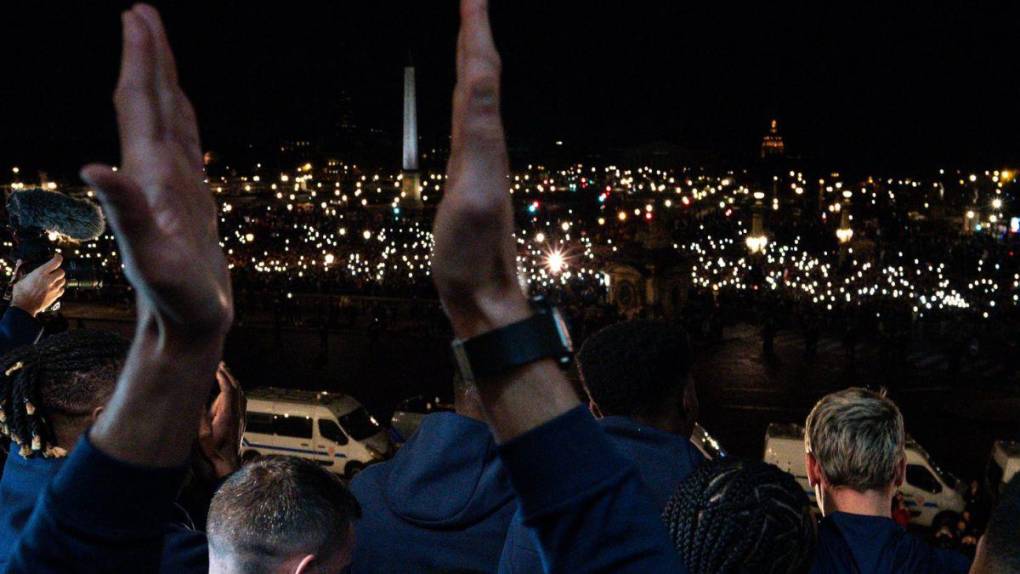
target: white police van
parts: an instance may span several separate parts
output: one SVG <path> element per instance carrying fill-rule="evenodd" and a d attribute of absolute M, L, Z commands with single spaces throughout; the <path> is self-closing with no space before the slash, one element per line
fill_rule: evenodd
<path fill-rule="evenodd" d="M 910 523 L 927 527 L 954 519 L 964 510 L 965 502 L 961 492 L 962 484 L 956 477 L 940 468 L 922 446 L 908 436 L 905 446 L 907 464 L 905 480 L 899 490 L 903 493 L 906 506 L 912 517 Z M 801 485 L 811 500 L 816 502 L 814 489 L 809 484 L 806 468 L 804 438 L 804 429 L 801 425 L 772 423 L 767 428 L 765 440 L 764 460 L 793 475 Z"/>
<path fill-rule="evenodd" d="M 351 397 L 343 394 L 273 388 L 255 389 L 248 394 L 245 432 L 242 439 L 242 456 L 245 460 L 262 455 L 289 455 L 314 460 L 333 473 L 350 478 L 368 465 L 385 459 L 392 454 L 392 446 L 385 432 L 363 406 Z"/>

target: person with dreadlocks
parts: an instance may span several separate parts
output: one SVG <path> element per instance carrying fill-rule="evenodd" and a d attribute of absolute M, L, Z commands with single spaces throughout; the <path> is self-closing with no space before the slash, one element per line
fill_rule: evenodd
<path fill-rule="evenodd" d="M 661 511 L 679 483 L 705 460 L 690 441 L 698 411 L 697 393 L 690 372 L 692 356 L 686 332 L 663 321 L 647 320 L 631 320 L 606 327 L 587 338 L 578 354 L 578 370 L 589 401 L 589 409 L 618 450 L 636 463 L 644 485 L 651 495 L 657 511 Z M 544 572 L 544 566 L 533 538 L 528 534 L 519 511 L 510 525 L 503 548 L 499 570 L 500 574 Z"/>
<path fill-rule="evenodd" d="M 77 330 L 54 335 L 33 346 L 27 346 L 14 350 L 0 361 L 0 433 L 10 440 L 11 448 L 0 483 L 0 572 L 6 564 L 34 508 L 40 494 L 58 472 L 81 435 L 97 420 L 114 390 L 118 373 L 123 366 L 129 345 L 128 341 L 116 334 L 91 330 Z M 166 528 L 162 567 L 165 572 L 206 572 L 208 568 L 206 536 L 190 528 L 188 515 L 182 511 Z M 226 373 L 220 376 L 221 388 Z"/>
<path fill-rule="evenodd" d="M 702 465 L 680 484 L 666 506 L 662 516 L 675 546 L 691 574 L 761 573 L 766 574 L 806 574 L 810 568 L 816 537 L 816 529 L 810 501 L 793 477 L 774 466 L 763 462 L 727 458 Z"/>

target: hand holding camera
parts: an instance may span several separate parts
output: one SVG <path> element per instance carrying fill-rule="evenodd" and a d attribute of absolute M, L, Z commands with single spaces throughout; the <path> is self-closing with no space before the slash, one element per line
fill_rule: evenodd
<path fill-rule="evenodd" d="M 51 259 L 14 282 L 12 291 L 11 306 L 16 307 L 28 313 L 34 317 L 56 303 L 63 294 L 66 286 L 65 272 L 61 268 L 63 257 L 59 254 L 55 254 Z M 15 272 L 15 278 L 19 277 L 21 262 Z"/>

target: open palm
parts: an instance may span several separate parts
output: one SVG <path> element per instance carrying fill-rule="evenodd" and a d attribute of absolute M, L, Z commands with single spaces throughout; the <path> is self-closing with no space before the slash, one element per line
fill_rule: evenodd
<path fill-rule="evenodd" d="M 122 172 L 105 165 L 89 165 L 82 169 L 82 178 L 96 189 L 118 241 L 127 278 L 139 293 L 139 308 L 155 314 L 158 321 L 180 333 L 217 331 L 228 326 L 232 316 L 232 299 L 228 270 L 218 239 L 215 203 L 203 179 L 201 151 L 196 120 L 192 106 L 178 84 L 175 62 L 158 13 L 150 6 L 140 5 L 123 14 L 124 41 L 121 72 L 114 98 L 121 142 Z"/>

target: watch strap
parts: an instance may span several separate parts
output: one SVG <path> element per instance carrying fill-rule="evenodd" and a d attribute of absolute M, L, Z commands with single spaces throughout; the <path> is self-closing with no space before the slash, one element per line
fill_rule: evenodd
<path fill-rule="evenodd" d="M 471 378 L 475 380 L 500 374 L 521 366 L 548 358 L 555 358 L 559 362 L 569 358 L 570 348 L 565 346 L 556 319 L 551 312 L 541 311 L 524 320 L 458 343 L 464 356 L 470 362 Z"/>

